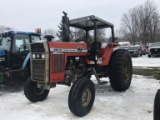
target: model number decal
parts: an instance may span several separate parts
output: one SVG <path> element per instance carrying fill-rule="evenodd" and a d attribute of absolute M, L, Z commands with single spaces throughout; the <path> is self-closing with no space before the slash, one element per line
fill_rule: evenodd
<path fill-rule="evenodd" d="M 55 52 L 87 52 L 87 50 L 80 46 L 78 46 L 77 49 L 73 49 L 65 48 L 50 48 L 50 51 Z"/>
<path fill-rule="evenodd" d="M 63 50 L 60 48 L 53 48 L 53 52 L 61 52 Z"/>

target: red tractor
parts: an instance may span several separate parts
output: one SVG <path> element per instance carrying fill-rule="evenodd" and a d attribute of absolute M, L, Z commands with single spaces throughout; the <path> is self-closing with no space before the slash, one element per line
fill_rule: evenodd
<path fill-rule="evenodd" d="M 72 85 L 69 93 L 68 102 L 69 108 L 71 112 L 77 116 L 83 116 L 87 114 L 91 109 L 93 105 L 95 97 L 95 88 L 94 84 L 90 79 L 91 75 L 95 75 L 99 85 L 104 83 L 99 79 L 102 77 L 109 77 L 112 88 L 117 91 L 124 91 L 128 89 L 131 83 L 132 75 L 132 64 L 131 57 L 128 51 L 120 48 L 118 43 L 115 41 L 114 32 L 114 25 L 93 15 L 70 20 L 65 12 L 65 14 L 62 21 L 63 23 L 63 42 L 39 42 L 30 44 L 31 52 L 30 62 L 31 64 L 31 76 L 25 84 L 24 87 L 24 93 L 28 100 L 32 102 L 43 101 L 48 95 L 49 91 L 51 87 L 56 87 L 57 84 Z M 85 30 L 86 34 L 86 38 L 80 42 L 69 42 L 69 27 L 73 27 Z M 107 28 L 111 30 L 111 42 L 107 43 L 102 49 L 102 45 L 97 39 L 97 29 L 101 29 L 103 28 Z M 92 43 L 89 43 L 89 31 L 94 30 L 94 39 Z"/>

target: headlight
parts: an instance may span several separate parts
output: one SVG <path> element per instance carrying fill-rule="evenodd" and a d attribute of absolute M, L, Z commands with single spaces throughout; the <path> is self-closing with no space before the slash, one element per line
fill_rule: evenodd
<path fill-rule="evenodd" d="M 43 60 L 45 58 L 45 54 L 42 54 L 41 57 Z"/>
<path fill-rule="evenodd" d="M 32 58 L 35 59 L 35 54 L 32 54 Z"/>
<path fill-rule="evenodd" d="M 43 53 L 34 53 L 33 55 L 32 53 L 32 58 L 35 59 L 45 59 L 45 54 Z"/>

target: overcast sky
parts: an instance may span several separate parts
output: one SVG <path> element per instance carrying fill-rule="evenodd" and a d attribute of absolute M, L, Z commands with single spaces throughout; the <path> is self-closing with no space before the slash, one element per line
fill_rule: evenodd
<path fill-rule="evenodd" d="M 43 30 L 42 31 L 46 29 L 51 28 L 55 30 L 59 30 L 58 29 L 57 25 L 60 23 L 62 15 L 62 11 L 63 11 L 67 12 L 70 19 L 86 16 L 90 15 L 94 15 L 114 24 L 115 25 L 115 29 L 119 29 L 121 21 L 122 14 L 128 12 L 128 10 L 138 5 L 143 4 L 144 4 L 146 0 L 0 0 L 0 25 L 8 26 L 13 28 L 17 30 L 26 31 L 35 31 L 35 28 L 40 28 Z M 154 1 L 157 6 L 158 6 L 158 10 L 160 11 L 160 0 L 152 0 L 150 1 Z"/>

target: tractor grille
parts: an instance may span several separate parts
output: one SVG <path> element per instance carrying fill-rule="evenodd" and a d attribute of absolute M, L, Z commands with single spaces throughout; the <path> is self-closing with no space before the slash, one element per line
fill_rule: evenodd
<path fill-rule="evenodd" d="M 150 52 L 153 54 L 160 54 L 160 49 L 158 48 L 154 48 L 156 49 L 150 49 Z"/>
<path fill-rule="evenodd" d="M 32 60 L 32 75 L 34 80 L 44 81 L 45 77 L 45 60 Z"/>
<path fill-rule="evenodd" d="M 65 58 L 64 54 L 53 54 L 53 59 L 52 57 L 53 63 L 52 61 L 53 65 L 53 72 L 61 72 L 65 70 Z"/>
<path fill-rule="evenodd" d="M 42 43 L 33 43 L 35 44 L 31 44 L 31 52 L 45 52 L 45 51 L 44 47 Z"/>

